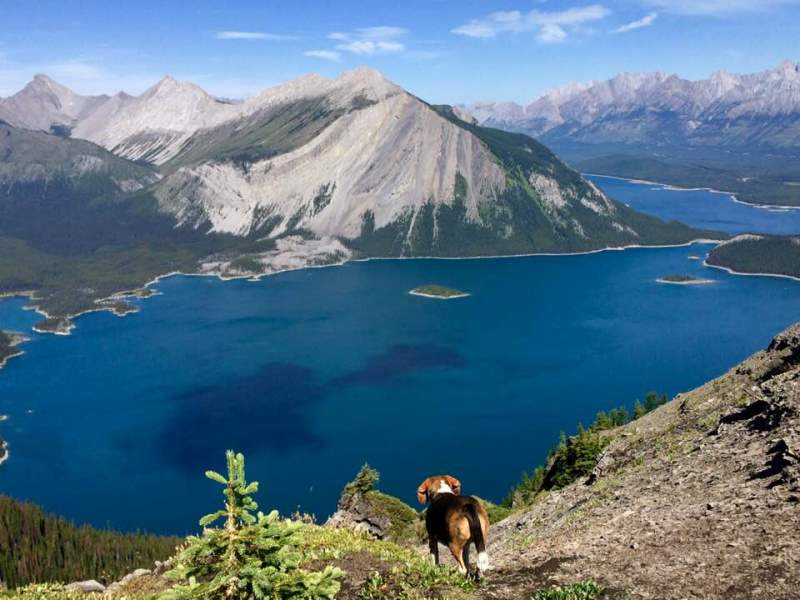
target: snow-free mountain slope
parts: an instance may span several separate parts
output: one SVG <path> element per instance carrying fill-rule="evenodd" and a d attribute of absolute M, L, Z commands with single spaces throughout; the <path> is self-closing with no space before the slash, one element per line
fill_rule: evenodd
<path fill-rule="evenodd" d="M 452 107 L 428 105 L 371 70 L 361 69 L 330 79 L 312 75 L 275 87 L 244 102 L 218 101 L 192 84 L 165 79 L 137 98 L 118 94 L 105 100 L 88 113 L 75 107 L 67 116 L 79 115 L 57 135 L 4 125 L 4 145 L 0 147 L 0 244 L 7 269 L 0 275 L 0 291 L 36 290 L 36 304 L 52 316 L 37 327 L 66 334 L 70 328 L 69 316 L 87 310 L 131 310 L 122 300 L 103 300 L 175 270 L 232 276 L 250 276 L 368 256 L 474 256 L 583 251 L 628 245 L 684 243 L 708 234 L 642 215 L 610 199 L 531 137 L 478 126 Z M 102 141 L 104 148 L 76 135 Z"/>
<path fill-rule="evenodd" d="M 571 85 L 547 94 L 525 106 L 508 103 L 480 103 L 470 108 L 481 123 L 529 133 L 550 143 L 681 145 L 742 147 L 750 145 L 780 149 L 800 147 L 800 64 L 786 61 L 774 69 L 747 75 L 737 75 L 722 71 L 714 73 L 708 80 L 691 81 L 662 73 L 623 73 L 607 81 Z"/>
<path fill-rule="evenodd" d="M 96 108 L 108 100 L 108 96 L 82 96 L 54 81 L 45 75 L 38 74 L 19 92 L 7 98 L 0 99 L 0 119 L 16 127 L 49 131 L 53 126 L 70 127 L 93 112 Z"/>
<path fill-rule="evenodd" d="M 35 114 L 42 94 L 29 93 L 44 87 L 56 94 L 73 136 L 95 142 L 120 157 L 157 166 L 161 176 L 141 197 L 183 227 L 205 232 L 252 238 L 277 238 L 294 235 L 323 240 L 341 240 L 367 255 L 463 255 L 577 251 L 632 244 L 686 241 L 694 235 L 689 229 L 648 219 L 611 200 L 531 138 L 480 128 L 451 107 L 432 107 L 368 68 L 347 71 L 333 80 L 312 74 L 271 88 L 243 102 L 221 101 L 194 84 L 166 77 L 136 98 L 122 94 L 85 99 L 44 78 L 38 78 L 16 97 L 18 108 L 26 108 L 25 99 L 32 101 L 28 114 Z"/>

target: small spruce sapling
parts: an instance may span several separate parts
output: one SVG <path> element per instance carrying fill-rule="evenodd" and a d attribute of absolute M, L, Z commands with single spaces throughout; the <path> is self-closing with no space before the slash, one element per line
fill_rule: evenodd
<path fill-rule="evenodd" d="M 204 528 L 202 536 L 190 536 L 173 561 L 175 566 L 166 575 L 183 583 L 162 595 L 163 600 L 201 599 L 205 600 L 260 599 L 281 600 L 287 599 L 330 600 L 338 592 L 343 571 L 330 566 L 321 571 L 311 572 L 300 568 L 302 557 L 298 550 L 302 541 L 302 524 L 281 519 L 276 510 L 267 515 L 260 512 L 254 513 L 258 507 L 251 495 L 258 491 L 258 482 L 247 483 L 245 475 L 245 463 L 243 455 L 228 451 L 226 455 L 228 476 L 207 470 L 206 477 L 224 486 L 225 509 L 204 516 L 199 522 Z M 209 527 L 221 518 L 224 522 L 223 527 Z"/>
<path fill-rule="evenodd" d="M 352 481 L 345 486 L 343 493 L 346 496 L 364 495 L 374 490 L 376 485 L 380 478 L 379 472 L 366 463 L 361 468 L 353 481 Z"/>

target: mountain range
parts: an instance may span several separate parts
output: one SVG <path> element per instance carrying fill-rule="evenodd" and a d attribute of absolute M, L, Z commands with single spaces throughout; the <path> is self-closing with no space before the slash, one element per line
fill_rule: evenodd
<path fill-rule="evenodd" d="M 796 152 L 800 146 L 800 64 L 786 60 L 777 68 L 753 74 L 738 75 L 719 70 L 706 80 L 692 81 L 664 73 L 622 73 L 610 80 L 570 84 L 547 93 L 525 106 L 507 102 L 483 102 L 467 107 L 479 123 L 527 133 L 547 143 L 620 144 L 626 145 L 720 147 L 766 149 L 775 152 Z"/>
<path fill-rule="evenodd" d="M 0 230 L 0 243 L 23 258 L 27 269 L 0 273 L 0 290 L 36 289 L 47 314 L 69 314 L 89 308 L 123 282 L 93 281 L 81 261 L 84 252 L 123 253 L 103 266 L 106 273 L 118 273 L 117 260 L 140 266 L 129 254 L 145 248 L 150 253 L 137 277 L 152 277 L 174 269 L 242 276 L 360 256 L 466 256 L 585 251 L 623 245 L 681 243 L 698 236 L 691 228 L 645 216 L 609 198 L 540 143 L 527 136 L 482 127 L 460 118 L 457 109 L 425 103 L 371 69 L 356 69 L 331 80 L 311 74 L 267 90 L 242 102 L 216 99 L 194 84 L 166 77 L 139 96 L 82 96 L 40 74 L 21 91 L 0 101 Z M 67 256 L 75 258 L 70 268 L 61 266 L 58 291 L 42 267 Z M 78 289 L 64 273 L 79 273 L 84 282 Z M 64 287 L 72 300 L 64 304 Z"/>

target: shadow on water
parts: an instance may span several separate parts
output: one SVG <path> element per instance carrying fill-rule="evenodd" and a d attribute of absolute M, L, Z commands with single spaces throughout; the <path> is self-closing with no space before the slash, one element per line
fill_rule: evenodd
<path fill-rule="evenodd" d="M 233 445 L 242 452 L 251 453 L 264 449 L 279 453 L 283 453 L 294 448 L 320 446 L 323 440 L 311 430 L 310 410 L 321 398 L 321 389 L 312 370 L 293 363 L 269 363 L 261 368 L 257 373 L 211 386 L 196 388 L 176 396 L 177 409 L 157 439 L 159 452 L 168 462 L 187 472 L 195 472 L 213 461 L 223 451 Z"/>
<path fill-rule="evenodd" d="M 461 368 L 466 364 L 463 355 L 449 348 L 432 344 L 398 344 L 392 346 L 386 351 L 371 358 L 363 367 L 330 381 L 329 385 L 338 390 L 353 385 L 380 385 L 389 383 L 399 377 L 412 372 L 440 368 Z"/>
<path fill-rule="evenodd" d="M 255 453 L 264 450 L 279 454 L 295 449 L 324 446 L 323 439 L 314 431 L 313 414 L 315 406 L 325 397 L 339 392 L 353 385 L 383 385 L 412 372 L 446 368 L 462 368 L 465 364 L 464 356 L 452 349 L 432 344 L 397 344 L 369 359 L 364 366 L 321 385 L 315 371 L 297 364 L 275 362 L 264 365 L 257 373 L 215 385 L 195 388 L 175 397 L 176 410 L 157 439 L 158 453 L 169 463 L 188 473 L 194 473 L 211 463 L 226 449 L 232 446 L 245 453 Z"/>

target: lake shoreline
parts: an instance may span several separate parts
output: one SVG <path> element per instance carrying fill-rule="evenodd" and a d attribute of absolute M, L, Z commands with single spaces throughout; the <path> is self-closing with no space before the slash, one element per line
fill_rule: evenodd
<path fill-rule="evenodd" d="M 666 183 L 648 180 L 609 175 L 594 173 L 583 173 L 584 176 L 598 177 L 618 180 L 640 185 L 655 185 L 659 186 L 666 191 L 700 191 L 729 196 L 732 201 L 739 204 L 755 208 L 759 208 L 777 212 L 790 211 L 800 211 L 800 206 L 753 203 L 740 200 L 735 193 L 708 187 L 700 187 L 688 188 Z"/>
<path fill-rule="evenodd" d="M 786 279 L 800 282 L 800 277 L 797 277 L 789 275 L 773 273 L 761 273 L 741 272 L 725 266 L 712 264 L 704 260 L 702 264 L 706 267 L 722 270 L 732 275 L 743 276 L 766 277 L 770 277 Z"/>
<path fill-rule="evenodd" d="M 215 278 L 223 282 L 240 280 L 259 282 L 265 278 L 285 273 L 305 270 L 338 267 L 350 263 L 403 260 L 468 261 L 538 257 L 564 257 L 583 256 L 609 252 L 618 252 L 643 249 L 663 249 L 687 247 L 706 244 L 719 244 L 726 240 L 706 238 L 698 238 L 684 243 L 656 245 L 633 244 L 621 246 L 613 246 L 591 250 L 572 252 L 539 252 L 515 254 L 454 257 L 425 256 L 365 257 L 346 259 L 325 264 L 312 264 L 287 268 L 260 274 L 252 273 L 230 276 L 212 272 L 194 272 L 172 271 L 157 276 L 137 288 L 116 292 L 109 296 L 95 301 L 99 306 L 62 317 L 55 317 L 35 304 L 25 305 L 23 309 L 33 311 L 47 319 L 60 319 L 67 324 L 63 327 L 53 330 L 32 326 L 34 333 L 68 336 L 77 328 L 73 320 L 90 313 L 107 312 L 121 318 L 140 311 L 138 305 L 122 311 L 117 306 L 102 306 L 105 303 L 123 298 L 136 298 L 142 300 L 162 294 L 150 287 L 165 279 L 178 276 L 189 277 L 206 277 Z M 765 273 L 745 273 L 708 263 L 704 260 L 704 266 L 723 269 L 734 275 L 752 275 L 784 278 L 800 281 L 800 279 L 786 275 Z M 15 297 L 24 297 L 35 302 L 37 292 L 29 290 L 15 292 L 0 292 L 0 300 Z M 601 175 L 603 177 L 632 181 L 625 178 Z"/>
<path fill-rule="evenodd" d="M 0 357 L 0 370 L 2 370 L 11 359 L 24 355 L 24 351 L 17 346 L 31 340 L 29 338 L 19 333 L 0 330 L 0 332 L 4 333 L 10 338 L 10 342 L 8 346 L 12 351 Z M 0 419 L 0 422 L 4 420 L 6 419 Z"/>
<path fill-rule="evenodd" d="M 697 244 L 719 244 L 725 240 L 698 238 L 681 244 L 643 245 L 634 244 L 621 246 L 614 246 L 584 251 L 557 253 L 539 252 L 502 255 L 490 255 L 455 257 L 425 256 L 372 257 L 350 258 L 325 264 L 312 264 L 271 271 L 267 273 L 244 273 L 240 275 L 228 276 L 213 272 L 194 272 L 172 271 L 157 276 L 139 287 L 116 292 L 106 297 L 95 300 L 96 307 L 63 316 L 53 316 L 36 304 L 32 303 L 23 307 L 24 310 L 31 310 L 47 319 L 63 321 L 63 326 L 52 329 L 44 329 L 36 325 L 31 328 L 35 333 L 68 336 L 75 330 L 74 320 L 89 313 L 108 312 L 120 318 L 140 311 L 138 307 L 123 311 L 114 306 L 103 306 L 103 304 L 121 298 L 131 298 L 146 299 L 160 294 L 160 292 L 149 293 L 150 287 L 165 279 L 176 276 L 193 277 L 212 277 L 224 282 L 240 280 L 259 282 L 264 278 L 289 272 L 321 268 L 328 268 L 342 266 L 348 263 L 376 261 L 403 260 L 480 260 L 535 257 L 540 256 L 552 257 L 581 256 L 601 253 L 642 249 L 652 249 L 688 247 Z M 0 300 L 15 297 L 24 297 L 36 302 L 36 291 L 25 290 L 17 292 L 0 292 Z"/>
<path fill-rule="evenodd" d="M 447 296 L 431 294 L 412 290 L 407 293 L 410 295 L 427 298 L 433 299 L 444 300 L 451 300 L 461 298 L 469 297 L 471 295 L 468 293 L 464 293 Z"/>

